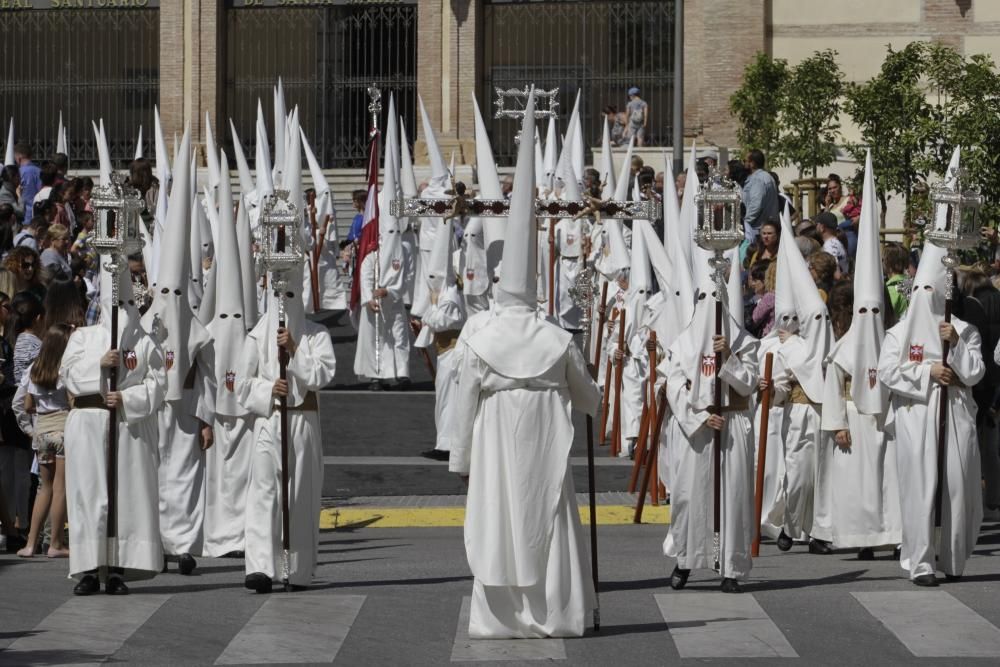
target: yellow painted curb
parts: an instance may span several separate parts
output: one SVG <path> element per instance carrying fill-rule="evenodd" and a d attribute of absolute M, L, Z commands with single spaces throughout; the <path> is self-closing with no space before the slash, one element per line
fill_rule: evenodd
<path fill-rule="evenodd" d="M 398 508 L 328 508 L 321 511 L 320 524 L 321 529 L 356 527 L 391 528 L 416 527 L 459 527 L 464 525 L 465 507 Z M 598 525 L 625 525 L 633 523 L 634 507 L 619 505 L 602 505 L 597 507 Z M 643 514 L 643 523 L 660 524 L 668 524 L 670 520 L 670 507 L 665 505 L 656 507 L 646 504 Z M 584 505 L 580 510 L 581 522 L 589 525 L 589 509 Z"/>

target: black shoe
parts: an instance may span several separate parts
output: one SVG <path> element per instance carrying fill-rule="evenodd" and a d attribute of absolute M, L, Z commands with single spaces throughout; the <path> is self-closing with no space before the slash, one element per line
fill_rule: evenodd
<path fill-rule="evenodd" d="M 961 580 L 963 575 L 959 575 L 945 574 L 945 577 L 946 581 L 951 582 L 957 582 Z"/>
<path fill-rule="evenodd" d="M 270 593 L 272 589 L 272 580 L 263 573 L 253 573 L 245 577 L 245 587 L 258 593 Z"/>
<path fill-rule="evenodd" d="M 197 564 L 195 559 L 189 554 L 185 553 L 180 556 L 178 562 L 178 568 L 181 575 L 190 576 L 195 569 Z"/>
<path fill-rule="evenodd" d="M 223 555 L 221 558 L 230 559 L 243 559 L 245 556 L 245 552 L 241 550 L 234 550 Z"/>
<path fill-rule="evenodd" d="M 450 457 L 450 452 L 436 449 L 432 449 L 421 452 L 420 456 L 429 459 L 439 461 L 449 461 Z"/>
<path fill-rule="evenodd" d="M 373 392 L 379 392 L 383 390 L 381 383 L 377 380 L 373 380 L 369 386 L 369 390 Z"/>
<path fill-rule="evenodd" d="M 161 570 L 161 574 L 163 573 L 167 573 L 168 571 L 168 559 L 167 555 L 163 555 L 163 565 Z"/>
<path fill-rule="evenodd" d="M 670 578 L 670 587 L 675 590 L 680 590 L 685 587 L 690 573 L 690 569 L 682 569 L 675 566 Z"/>
<path fill-rule="evenodd" d="M 894 548 L 891 556 L 891 560 L 898 561 L 900 560 L 901 556 L 901 548 L 897 546 L 897 547 Z"/>
<path fill-rule="evenodd" d="M 73 589 L 74 595 L 83 596 L 87 596 L 95 594 L 100 591 L 100 583 L 98 577 L 94 574 L 85 574 Z"/>
<path fill-rule="evenodd" d="M 793 540 L 782 530 L 776 541 L 777 546 L 780 551 L 786 552 L 791 549 L 793 544 Z"/>
<path fill-rule="evenodd" d="M 400 378 L 396 383 L 394 387 L 395 391 L 405 391 L 409 389 L 411 385 L 411 380 L 408 378 Z"/>
<path fill-rule="evenodd" d="M 105 592 L 109 595 L 129 595 L 129 590 L 120 574 L 113 573 L 108 575 L 108 578 L 105 587 Z"/>
<path fill-rule="evenodd" d="M 821 555 L 826 555 L 832 552 L 829 542 L 811 537 L 808 547 L 810 554 Z"/>
<path fill-rule="evenodd" d="M 857 556 L 857 559 L 861 561 L 873 561 L 875 557 L 873 549 L 869 547 L 859 549 Z"/>
<path fill-rule="evenodd" d="M 742 593 L 743 591 L 742 587 L 736 579 L 730 578 L 723 578 L 721 585 L 721 591 L 724 593 Z"/>
<path fill-rule="evenodd" d="M 940 585 L 934 574 L 925 574 L 913 578 L 912 581 L 915 585 L 923 587 L 936 587 Z"/>

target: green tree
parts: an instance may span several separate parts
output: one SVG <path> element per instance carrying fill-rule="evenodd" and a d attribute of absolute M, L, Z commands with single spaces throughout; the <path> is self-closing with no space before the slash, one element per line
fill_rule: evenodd
<path fill-rule="evenodd" d="M 882 220 L 884 224 L 888 193 L 893 192 L 902 195 L 905 201 L 905 224 L 909 226 L 917 212 L 912 205 L 914 185 L 924 180 L 939 160 L 935 151 L 941 135 L 940 109 L 929 101 L 920 83 L 929 66 L 929 45 L 923 42 L 913 42 L 896 52 L 889 45 L 886 57 L 878 74 L 867 82 L 847 84 L 844 108 L 861 131 L 861 143 L 847 144 L 847 149 L 860 164 L 864 163 L 866 148 L 871 147 Z"/>
<path fill-rule="evenodd" d="M 789 72 L 786 60 L 772 58 L 762 52 L 758 52 L 755 58 L 745 67 L 742 85 L 729 97 L 730 111 L 738 121 L 737 137 L 744 152 L 758 148 L 766 153 L 769 163 L 778 166 L 783 163 L 778 149 L 781 134 L 780 113 Z"/>
<path fill-rule="evenodd" d="M 1000 123 L 1000 75 L 995 64 L 989 56 L 982 54 L 973 55 L 966 59 L 952 48 L 942 45 L 929 46 L 927 76 L 938 92 L 936 110 L 941 120 L 941 139 L 935 154 L 935 171 L 943 174 L 955 146 L 962 146 L 961 163 L 967 174 L 965 184 L 977 188 L 983 196 L 982 218 L 985 224 L 996 224 L 1000 217 Z"/>
<path fill-rule="evenodd" d="M 800 178 L 807 171 L 815 178 L 818 168 L 830 164 L 836 159 L 840 125 L 838 115 L 839 101 L 844 91 L 844 77 L 835 59 L 836 51 L 823 50 L 802 61 L 789 72 L 782 97 L 781 118 L 782 133 L 778 151 L 784 160 L 797 166 Z"/>

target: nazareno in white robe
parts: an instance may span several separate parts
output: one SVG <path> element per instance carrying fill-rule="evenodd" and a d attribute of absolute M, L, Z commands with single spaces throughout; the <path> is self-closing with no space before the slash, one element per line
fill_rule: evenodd
<path fill-rule="evenodd" d="M 499 374 L 470 348 L 462 348 L 461 382 L 457 398 L 450 470 L 470 476 L 465 528 L 466 552 L 474 578 L 469 633 L 472 638 L 522 638 L 582 635 L 590 612 L 596 602 L 585 535 L 579 518 L 569 458 L 574 431 L 570 414 L 573 407 L 592 415 L 597 409 L 599 393 L 574 342 L 569 342 L 561 358 L 534 377 L 517 379 Z M 491 311 L 470 317 L 459 344 L 491 318 Z"/>
<path fill-rule="evenodd" d="M 940 385 L 930 377 L 931 359 L 901 362 L 900 337 L 905 319 L 886 333 L 879 360 L 879 376 L 891 392 L 892 420 L 886 427 L 895 434 L 902 523 L 901 565 L 913 578 L 940 570 L 949 575 L 961 575 L 976 543 L 983 516 L 980 455 L 976 432 L 976 405 L 970 388 L 981 380 L 985 372 L 981 349 L 981 338 L 976 328 L 953 317 L 952 322 L 959 335 L 959 342 L 951 346 L 947 362 L 964 387 L 949 386 L 945 455 L 945 491 L 942 495 L 942 516 L 940 532 L 935 528 L 934 505 L 937 476 L 938 424 Z M 927 335 L 938 335 L 936 329 Z"/>
<path fill-rule="evenodd" d="M 112 542 L 107 538 L 107 452 L 109 411 L 98 408 L 74 408 L 68 415 L 65 428 L 67 509 L 71 546 L 69 564 L 70 577 L 78 579 L 96 568 L 103 579 L 109 566 L 123 568 L 125 580 L 149 579 L 161 571 L 163 561 L 159 525 L 157 468 L 158 460 L 156 415 L 164 401 L 166 378 L 161 351 L 145 331 L 136 326 L 124 328 L 119 340 L 119 350 L 135 352 L 135 369 L 119 364 L 117 388 L 122 395 L 122 405 L 118 410 L 117 539 Z M 108 375 L 100 368 L 100 359 L 110 347 L 110 331 L 102 325 L 77 328 L 71 336 L 63 357 L 60 375 L 69 393 L 74 396 L 104 396 L 108 390 Z"/>
<path fill-rule="evenodd" d="M 451 333 L 457 335 L 465 321 L 463 298 L 456 285 L 452 284 L 439 295 L 436 304 L 430 302 L 422 318 L 423 327 L 414 345 L 418 347 L 435 347 L 437 351 L 437 363 L 435 371 L 435 426 L 436 430 L 435 449 L 450 452 L 453 433 L 451 416 L 454 408 L 454 398 L 458 390 L 460 362 L 455 343 L 444 349 L 435 345 L 435 333 Z"/>
<path fill-rule="evenodd" d="M 761 520 L 761 535 L 775 539 L 780 535 L 781 526 L 772 524 L 769 518 L 776 504 L 782 496 L 782 487 L 785 475 L 785 466 L 783 446 L 781 437 L 783 418 L 785 408 L 781 405 L 776 406 L 772 400 L 768 418 L 768 428 L 765 444 L 766 449 Z M 765 362 L 767 352 L 775 352 L 780 343 L 776 337 L 762 339 L 758 353 L 758 368 L 760 377 L 764 378 Z M 755 405 L 753 438 L 755 446 L 754 457 L 756 473 L 756 463 L 759 459 L 760 431 L 762 424 L 762 401 L 758 400 Z"/>
<path fill-rule="evenodd" d="M 687 376 L 702 370 L 683 368 L 683 357 L 673 345 L 661 365 L 666 372 L 667 396 L 671 409 L 667 430 L 671 495 L 671 519 L 669 531 L 663 545 L 664 555 L 675 558 L 680 569 L 713 568 L 714 432 L 705 425 L 710 413 L 692 406 Z M 730 410 L 726 408 L 734 396 L 749 397 L 755 392 L 758 380 L 756 355 L 758 340 L 743 335 L 741 349 L 736 349 L 719 370 L 718 378 L 723 384 L 723 414 L 725 422 L 720 441 L 720 466 L 722 479 L 720 485 L 720 576 L 739 580 L 747 577 L 752 567 L 750 548 L 754 533 L 753 474 L 752 410 Z"/>
<path fill-rule="evenodd" d="M 850 432 L 851 447 L 832 446 L 830 499 L 833 544 L 835 548 L 860 548 L 899 544 L 901 537 L 899 490 L 896 468 L 896 443 L 883 432 L 884 416 L 861 413 L 845 390 L 847 374 L 836 362 L 827 364 L 822 415 L 822 429 L 835 434 L 842 429 Z"/>
<path fill-rule="evenodd" d="M 389 294 L 380 300 L 381 310 L 376 314 L 365 305 L 372 299 L 376 256 L 374 252 L 368 254 L 362 262 L 360 282 L 360 302 L 357 345 L 353 371 L 359 378 L 380 379 L 410 378 L 409 369 L 411 338 L 408 316 L 403 300 L 406 289 L 405 276 L 410 257 L 404 250 L 402 254 L 402 266 L 394 272 L 394 279 L 388 284 L 383 283 Z M 379 326 L 380 344 L 380 356 L 378 369 L 375 362 L 375 326 Z"/>
<path fill-rule="evenodd" d="M 272 388 L 278 377 L 276 334 L 265 316 L 255 327 L 246 340 L 237 371 L 236 390 L 240 403 L 256 416 L 249 488 L 247 493 L 245 559 L 246 574 L 263 573 L 274 580 L 282 577 L 281 456 L 280 412 L 277 399 L 272 396 Z M 294 585 L 309 585 L 316 569 L 323 476 L 323 455 L 317 396 L 317 410 L 294 409 L 333 380 L 336 362 L 329 332 L 321 326 L 305 320 L 301 334 L 296 338 L 297 349 L 286 367 L 289 386 L 288 411 L 290 538 L 289 582 Z M 274 363 L 261 363 L 266 359 L 272 359 Z"/>

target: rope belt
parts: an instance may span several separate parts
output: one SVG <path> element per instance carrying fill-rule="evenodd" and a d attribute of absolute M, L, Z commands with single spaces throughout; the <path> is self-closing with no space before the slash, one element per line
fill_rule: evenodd
<path fill-rule="evenodd" d="M 802 404 L 817 405 L 812 402 L 801 386 L 798 382 L 794 382 L 791 386 L 788 396 L 787 402 L 795 404 Z"/>
<path fill-rule="evenodd" d="M 446 330 L 448 331 L 435 332 L 433 340 L 437 354 L 440 355 L 454 348 L 460 335 L 460 330 Z"/>

